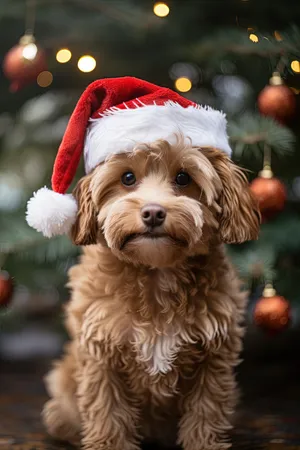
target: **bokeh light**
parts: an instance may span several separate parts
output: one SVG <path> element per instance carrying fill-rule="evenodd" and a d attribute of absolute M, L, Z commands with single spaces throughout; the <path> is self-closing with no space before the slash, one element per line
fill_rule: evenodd
<path fill-rule="evenodd" d="M 158 2 L 154 4 L 153 11 L 155 15 L 162 18 L 168 16 L 169 12 L 170 12 L 170 8 L 169 7 L 166 3 L 162 2 Z"/>
<path fill-rule="evenodd" d="M 86 73 L 91 72 L 95 69 L 96 65 L 96 61 L 95 58 L 89 55 L 83 55 L 78 61 L 78 66 L 79 70 Z"/>
<path fill-rule="evenodd" d="M 22 178 L 16 174 L 12 172 L 8 171 L 4 172 L 0 172 L 0 211 L 13 211 L 18 209 L 22 203 L 23 199 L 23 191 Z"/>
<path fill-rule="evenodd" d="M 56 55 L 56 59 L 58 62 L 63 64 L 69 62 L 72 56 L 72 54 L 70 50 L 66 48 L 63 48 L 58 51 Z"/>
<path fill-rule="evenodd" d="M 274 32 L 274 36 L 277 41 L 279 42 L 283 40 L 283 39 L 280 33 L 276 30 Z"/>
<path fill-rule="evenodd" d="M 297 198 L 300 198 L 300 177 L 295 177 L 292 183 L 292 190 L 294 194 L 295 194 Z"/>
<path fill-rule="evenodd" d="M 22 56 L 26 59 L 32 61 L 30 60 L 34 60 L 38 51 L 38 50 L 37 46 L 33 43 L 28 43 L 30 44 L 25 45 L 22 52 Z"/>
<path fill-rule="evenodd" d="M 299 95 L 300 91 L 300 89 L 294 87 L 290 87 L 290 88 L 294 93 L 295 95 Z"/>
<path fill-rule="evenodd" d="M 300 62 L 297 60 L 293 60 L 291 63 L 291 67 L 294 72 L 296 73 L 300 73 Z"/>
<path fill-rule="evenodd" d="M 212 81 L 212 86 L 214 91 L 217 96 L 219 105 L 221 109 L 231 114 L 238 114 L 242 112 L 246 105 L 250 104 L 253 94 L 253 90 L 250 83 L 245 79 L 239 76 L 235 75 L 216 75 Z"/>
<path fill-rule="evenodd" d="M 191 80 L 186 77 L 179 77 L 175 82 L 175 88 L 180 92 L 186 92 L 190 91 L 192 87 L 192 83 Z"/>
<path fill-rule="evenodd" d="M 175 81 L 176 80 L 182 77 L 187 78 L 193 83 L 191 84 L 196 84 L 200 81 L 199 80 L 202 75 L 200 68 L 196 65 L 191 63 L 185 62 L 177 62 L 173 64 L 172 65 L 169 70 L 169 75 L 171 79 Z"/>
<path fill-rule="evenodd" d="M 256 43 L 259 42 L 259 39 L 257 35 L 253 33 L 252 32 L 249 36 L 249 38 L 252 42 Z"/>
<path fill-rule="evenodd" d="M 222 60 L 220 64 L 220 68 L 221 72 L 225 75 L 232 74 L 236 71 L 236 66 L 234 62 L 230 60 Z"/>
<path fill-rule="evenodd" d="M 47 87 L 51 85 L 53 81 L 53 76 L 51 72 L 47 71 L 44 71 L 40 73 L 37 78 L 37 84 L 41 87 Z"/>

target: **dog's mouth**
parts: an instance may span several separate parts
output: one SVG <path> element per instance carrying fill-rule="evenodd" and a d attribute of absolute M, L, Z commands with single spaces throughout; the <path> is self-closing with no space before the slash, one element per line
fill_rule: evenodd
<path fill-rule="evenodd" d="M 185 247 L 188 245 L 186 241 L 176 238 L 166 233 L 149 232 L 146 232 L 142 233 L 133 233 L 126 236 L 122 243 L 119 250 L 123 250 L 124 248 L 128 243 L 141 238 L 157 241 L 164 239 L 169 240 L 178 245 Z"/>

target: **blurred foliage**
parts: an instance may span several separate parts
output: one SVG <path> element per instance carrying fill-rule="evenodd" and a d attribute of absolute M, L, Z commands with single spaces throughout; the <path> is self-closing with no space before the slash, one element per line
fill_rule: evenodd
<path fill-rule="evenodd" d="M 244 57 L 255 55 L 264 58 L 269 58 L 275 62 L 281 59 L 282 57 L 287 69 L 291 71 L 289 64 L 290 60 L 300 58 L 300 32 L 298 27 L 294 25 L 288 27 L 286 30 L 275 33 L 266 32 L 266 28 L 262 31 L 255 27 L 248 27 L 246 34 L 244 29 L 228 29 L 225 35 L 222 29 L 212 35 L 205 37 L 194 45 L 192 51 L 197 54 L 199 60 L 209 61 L 213 61 L 219 58 L 224 58 L 225 54 L 230 56 L 235 55 L 240 55 Z M 249 34 L 253 34 L 257 37 L 257 42 L 249 39 Z"/>
<path fill-rule="evenodd" d="M 252 114 L 246 113 L 240 117 L 230 122 L 228 126 L 228 132 L 233 149 L 233 158 L 237 161 L 242 161 L 244 154 L 244 152 L 249 151 L 249 156 L 254 157 L 260 161 L 263 157 L 263 149 L 265 144 L 269 146 L 272 150 L 272 154 L 281 157 L 289 156 L 294 152 L 295 137 L 291 130 L 288 128 L 278 124 L 273 119 Z"/>

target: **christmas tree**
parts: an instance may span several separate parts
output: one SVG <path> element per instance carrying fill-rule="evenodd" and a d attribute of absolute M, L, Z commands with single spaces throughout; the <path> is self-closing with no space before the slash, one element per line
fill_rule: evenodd
<path fill-rule="evenodd" d="M 242 0 L 217 2 L 173 1 L 156 4 L 150 0 L 134 1 L 73 0 L 66 2 L 41 2 L 14 0 L 2 0 L 0 7 L 2 38 L 0 45 L 5 77 L 1 77 L 0 118 L 0 298 L 2 305 L 0 316 L 2 331 L 23 326 L 25 321 L 37 315 L 51 316 L 56 325 L 61 303 L 67 299 L 65 287 L 67 269 L 75 262 L 80 250 L 65 237 L 46 240 L 27 226 L 25 219 L 26 202 L 34 190 L 50 183 L 53 162 L 70 114 L 80 94 L 89 83 L 98 78 L 131 75 L 173 88 L 189 99 L 224 110 L 228 117 L 228 129 L 235 162 L 247 169 L 254 193 L 260 201 L 263 220 L 259 241 L 228 247 L 228 251 L 254 301 L 260 296 L 265 285 L 268 289 L 267 296 L 274 297 L 273 287 L 289 301 L 294 325 L 300 302 L 300 290 L 298 286 L 300 238 L 300 156 L 298 138 L 298 95 L 300 91 L 300 31 L 293 23 L 300 7 L 291 0 L 277 2 Z M 289 321 L 289 314 L 282 323 L 283 328 Z M 11 307 L 4 309 L 12 297 Z"/>

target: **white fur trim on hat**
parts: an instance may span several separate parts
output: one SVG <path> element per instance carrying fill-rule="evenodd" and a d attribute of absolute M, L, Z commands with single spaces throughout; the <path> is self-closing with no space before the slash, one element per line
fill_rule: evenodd
<path fill-rule="evenodd" d="M 138 143 L 150 143 L 158 139 L 164 139 L 171 143 L 175 142 L 175 135 L 180 133 L 195 146 L 211 146 L 226 152 L 230 157 L 231 151 L 226 130 L 227 123 L 225 114 L 211 108 L 198 105 L 185 108 L 170 100 L 163 105 L 145 105 L 137 99 L 135 109 L 119 109 L 115 107 L 107 111 L 97 119 L 91 119 L 86 135 L 84 148 L 85 166 L 87 174 L 99 164 L 112 155 L 131 151 Z"/>
<path fill-rule="evenodd" d="M 57 235 L 67 234 L 75 222 L 77 213 L 77 204 L 75 198 L 69 194 L 61 194 L 53 191 L 45 187 L 43 187 L 34 193 L 33 197 L 28 202 L 26 216 L 27 223 L 33 228 L 40 232 L 46 237 L 50 238 Z"/>

